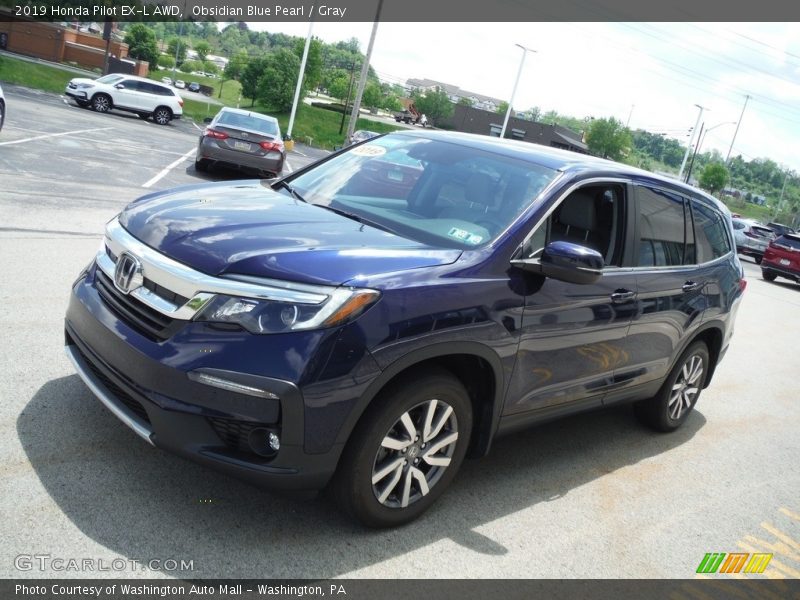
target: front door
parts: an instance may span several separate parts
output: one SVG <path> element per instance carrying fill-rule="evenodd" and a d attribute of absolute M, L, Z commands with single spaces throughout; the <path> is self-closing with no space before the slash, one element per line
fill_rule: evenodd
<path fill-rule="evenodd" d="M 551 241 L 563 240 L 587 246 L 601 253 L 606 263 L 603 274 L 596 283 L 580 285 L 543 277 L 531 282 L 534 291 L 527 296 L 523 316 L 518 357 L 504 410 L 507 415 L 540 410 L 583 400 L 600 404 L 605 391 L 614 384 L 614 370 L 630 360 L 627 336 L 630 323 L 637 310 L 635 274 L 633 268 L 623 267 L 626 233 L 629 229 L 628 186 L 623 182 L 592 182 L 570 193 L 534 231 L 524 249 L 526 256 L 535 256 Z"/>

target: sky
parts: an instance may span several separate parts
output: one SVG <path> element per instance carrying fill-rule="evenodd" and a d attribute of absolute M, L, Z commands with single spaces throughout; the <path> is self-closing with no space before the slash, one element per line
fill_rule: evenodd
<path fill-rule="evenodd" d="M 741 154 L 745 160 L 769 158 L 800 173 L 800 23 L 379 23 L 371 64 L 382 80 L 402 84 L 409 78 L 428 78 L 509 101 L 523 52 L 515 43 L 536 51 L 527 54 L 513 105 L 516 111 L 534 106 L 576 117 L 615 117 L 631 127 L 669 135 L 685 144 L 703 106 L 701 121 L 707 131 L 700 151 L 716 148 L 726 157 L 748 94 L 749 98 L 733 147 L 732 156 Z M 372 23 L 315 23 L 312 33 L 327 42 L 358 38 L 365 53 Z M 306 37 L 309 27 L 306 23 L 250 23 L 251 28 Z"/>

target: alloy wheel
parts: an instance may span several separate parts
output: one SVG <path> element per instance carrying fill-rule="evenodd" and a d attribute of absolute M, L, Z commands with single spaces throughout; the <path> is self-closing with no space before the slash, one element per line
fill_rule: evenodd
<path fill-rule="evenodd" d="M 157 123 L 161 125 L 165 125 L 169 123 L 170 119 L 170 115 L 168 110 L 164 109 L 158 109 L 154 114 L 154 119 Z"/>
<path fill-rule="evenodd" d="M 107 97 L 103 95 L 99 95 L 94 98 L 92 104 L 95 111 L 103 113 L 108 111 L 110 109 L 110 105 L 109 101 Z"/>
<path fill-rule="evenodd" d="M 458 420 L 452 406 L 438 399 L 432 399 L 418 405 L 403 413 L 385 435 L 378 450 L 374 461 L 371 480 L 374 495 L 382 505 L 392 508 L 405 508 L 427 495 L 440 479 L 451 462 L 458 440 Z"/>
<path fill-rule="evenodd" d="M 683 414 L 691 408 L 700 390 L 699 386 L 701 382 L 704 371 L 704 364 L 703 359 L 699 354 L 694 354 L 685 362 L 672 388 L 668 405 L 668 413 L 670 418 L 674 420 L 680 419 Z"/>

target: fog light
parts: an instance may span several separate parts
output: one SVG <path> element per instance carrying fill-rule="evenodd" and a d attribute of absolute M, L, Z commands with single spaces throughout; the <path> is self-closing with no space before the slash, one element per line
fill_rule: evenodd
<path fill-rule="evenodd" d="M 268 438 L 269 445 L 271 449 L 277 452 L 280 448 L 280 440 L 278 435 L 273 432 L 270 432 Z"/>

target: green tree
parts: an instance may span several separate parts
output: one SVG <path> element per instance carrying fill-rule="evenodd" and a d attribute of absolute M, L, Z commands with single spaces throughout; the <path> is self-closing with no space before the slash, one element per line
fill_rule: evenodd
<path fill-rule="evenodd" d="M 241 50 L 233 55 L 227 63 L 223 72 L 223 79 L 228 80 L 232 79 L 239 80 L 249 60 L 246 50 Z"/>
<path fill-rule="evenodd" d="M 412 94 L 416 108 L 421 113 L 426 115 L 429 120 L 435 123 L 447 118 L 453 114 L 454 106 L 447 94 L 441 90 L 430 91 L 423 95 L 416 93 Z"/>
<path fill-rule="evenodd" d="M 495 111 L 495 113 L 505 115 L 509 107 L 509 103 L 505 101 L 502 101 L 498 106 Z"/>
<path fill-rule="evenodd" d="M 312 38 L 307 57 L 304 75 L 303 85 L 304 89 L 312 90 L 317 88 L 321 84 L 323 73 L 322 42 L 316 38 Z M 295 42 L 293 50 L 298 59 L 302 59 L 304 48 L 305 40 L 299 37 Z"/>
<path fill-rule="evenodd" d="M 186 42 L 177 37 L 174 37 L 169 40 L 168 45 L 168 52 L 171 56 L 175 57 L 177 52 L 177 63 L 180 64 L 186 59 L 186 55 L 187 47 Z"/>
<path fill-rule="evenodd" d="M 474 106 L 473 105 L 473 101 L 468 97 L 460 97 L 457 103 L 459 105 L 470 107 Z"/>
<path fill-rule="evenodd" d="M 707 190 L 712 194 L 722 189 L 728 181 L 729 177 L 728 169 L 721 163 L 716 162 L 707 164 L 700 176 L 699 181 L 700 187 Z"/>
<path fill-rule="evenodd" d="M 145 25 L 140 23 L 135 23 L 127 31 L 123 42 L 129 46 L 128 55 L 133 58 L 148 62 L 150 70 L 155 70 L 158 63 L 160 53 L 158 49 L 155 33 L 151 29 Z"/>
<path fill-rule="evenodd" d="M 179 68 L 181 72 L 188 73 L 192 73 L 190 72 L 198 71 L 202 69 L 202 63 L 194 60 L 186 60 L 181 64 Z"/>
<path fill-rule="evenodd" d="M 202 41 L 195 43 L 193 49 L 197 54 L 198 58 L 201 62 L 205 61 L 207 57 L 211 51 L 211 47 L 209 43 L 205 41 Z"/>
<path fill-rule="evenodd" d="M 212 74 L 217 74 L 220 70 L 216 63 L 209 60 L 205 60 L 202 64 L 203 70 L 204 72 Z"/>
<path fill-rule="evenodd" d="M 258 95 L 259 87 L 259 82 L 265 70 L 265 58 L 258 58 L 256 59 L 251 59 L 242 70 L 239 80 L 242 86 L 242 94 L 244 97 L 251 98 L 253 106 Z"/>
<path fill-rule="evenodd" d="M 612 117 L 610 118 L 594 119 L 591 123 L 586 138 L 586 142 L 591 152 L 604 158 L 610 158 L 614 160 L 619 160 L 633 144 L 629 130 L 621 122 Z"/>
<path fill-rule="evenodd" d="M 344 104 L 347 99 L 346 97 L 350 88 L 350 80 L 348 75 L 343 71 L 331 80 L 327 87 L 328 94 L 332 97 L 341 100 Z"/>
<path fill-rule="evenodd" d="M 163 54 L 158 57 L 158 66 L 162 67 L 166 69 L 170 69 L 175 66 L 175 62 L 174 57 L 169 55 Z"/>
<path fill-rule="evenodd" d="M 267 55 L 264 59 L 264 67 L 257 86 L 257 97 L 264 104 L 278 111 L 286 111 L 291 108 L 295 91 L 300 64 L 300 59 L 290 51 L 282 48 Z M 300 101 L 304 94 L 301 89 Z"/>
<path fill-rule="evenodd" d="M 382 95 L 380 86 L 374 82 L 369 82 L 365 87 L 362 98 L 363 105 L 370 108 L 377 108 L 381 102 L 382 98 Z"/>

